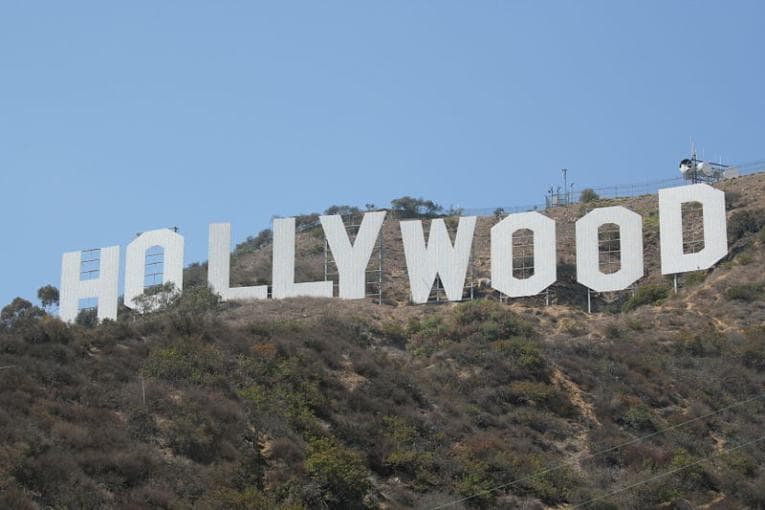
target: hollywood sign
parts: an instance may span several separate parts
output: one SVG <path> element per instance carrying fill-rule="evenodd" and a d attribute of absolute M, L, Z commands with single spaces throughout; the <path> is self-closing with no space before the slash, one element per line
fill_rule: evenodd
<path fill-rule="evenodd" d="M 660 257 L 662 274 L 675 274 L 709 268 L 728 253 L 724 193 L 703 183 L 659 190 Z M 596 292 L 625 290 L 644 275 L 642 217 L 622 206 L 595 208 L 576 222 L 576 261 L 578 282 Z M 508 215 L 490 229 L 491 287 L 512 298 L 537 295 L 556 281 L 557 258 L 555 221 L 537 211 Z M 453 243 L 442 219 L 432 220 L 426 242 L 421 219 L 400 221 L 412 303 L 426 303 L 437 275 L 441 281 L 448 301 L 462 300 L 477 217 L 460 217 Z M 366 212 L 353 243 L 340 215 L 320 216 L 320 222 L 338 269 L 338 298 L 361 299 L 366 295 L 366 270 L 387 212 Z M 100 249 L 99 276 L 93 279 L 81 279 L 82 252 L 66 252 L 62 259 L 60 315 L 63 320 L 74 321 L 79 311 L 79 299 L 98 298 L 98 319 L 117 319 L 120 246 L 111 246 Z M 184 237 L 169 228 L 141 233 L 126 248 L 124 304 L 132 309 L 137 307 L 136 299 L 143 294 L 147 250 L 157 246 L 163 248 L 163 283 L 171 282 L 181 291 L 183 283 Z M 302 296 L 333 298 L 333 281 L 295 282 L 295 218 L 273 219 L 272 300 Z M 268 299 L 267 285 L 230 287 L 230 260 L 231 228 L 229 223 L 209 225 L 208 284 L 224 300 Z M 682 203 L 698 202 L 702 205 L 704 248 L 696 253 L 683 253 Z M 620 241 L 620 267 L 615 273 L 604 273 L 599 266 L 598 228 L 606 224 L 618 225 Z M 518 279 L 513 273 L 513 233 L 525 229 L 533 233 L 533 276 Z"/>

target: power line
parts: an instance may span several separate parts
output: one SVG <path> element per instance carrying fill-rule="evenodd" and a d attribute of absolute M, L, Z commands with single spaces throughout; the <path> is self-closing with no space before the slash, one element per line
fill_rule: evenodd
<path fill-rule="evenodd" d="M 591 499 L 575 505 L 571 508 L 572 510 L 604 499 L 632 489 L 644 484 L 649 483 L 667 476 L 672 475 L 716 457 L 726 454 L 756 443 L 765 440 L 765 435 L 757 439 L 740 444 L 735 447 L 717 452 L 693 462 L 666 472 L 662 473 L 641 481 L 621 488 Z"/>
<path fill-rule="evenodd" d="M 616 445 L 579 458 L 579 461 L 591 459 L 616 450 L 645 440 L 670 431 L 691 423 L 716 415 L 722 412 L 742 405 L 747 404 L 765 397 L 765 393 L 744 400 L 735 402 L 711 412 L 656 431 L 651 433 Z M 577 459 L 571 458 L 551 467 L 543 469 L 524 477 L 475 493 L 475 494 L 434 507 L 430 510 L 437 510 L 450 507 L 483 495 L 489 494 L 498 490 L 512 486 L 522 482 L 531 480 L 548 473 L 553 472 L 570 464 Z"/>

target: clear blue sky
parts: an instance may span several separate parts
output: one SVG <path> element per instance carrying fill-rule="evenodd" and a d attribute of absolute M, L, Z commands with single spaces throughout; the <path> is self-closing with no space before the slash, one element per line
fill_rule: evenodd
<path fill-rule="evenodd" d="M 210 222 L 231 221 L 236 242 L 270 225 L 271 216 L 323 210 L 331 204 L 385 204 L 403 194 L 423 196 L 447 206 L 486 207 L 541 202 L 547 186 L 558 183 L 562 166 L 578 184 L 594 186 L 675 177 L 692 135 L 708 157 L 743 162 L 765 158 L 765 35 L 765 1 L 553 1 L 217 2 L 181 1 L 4 2 L 0 8 L 0 187 L 4 232 L 0 257 L 0 305 L 19 295 L 32 299 L 39 285 L 59 282 L 62 252 L 118 244 L 124 247 L 138 231 L 177 225 L 186 237 L 186 263 L 206 259 L 207 227 Z"/>

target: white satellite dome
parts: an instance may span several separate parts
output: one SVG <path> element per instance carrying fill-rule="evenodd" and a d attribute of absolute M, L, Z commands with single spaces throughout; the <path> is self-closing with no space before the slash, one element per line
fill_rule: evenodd
<path fill-rule="evenodd" d="M 689 159 L 683 159 L 680 163 L 679 169 L 682 174 L 685 175 L 693 169 L 693 162 Z"/>

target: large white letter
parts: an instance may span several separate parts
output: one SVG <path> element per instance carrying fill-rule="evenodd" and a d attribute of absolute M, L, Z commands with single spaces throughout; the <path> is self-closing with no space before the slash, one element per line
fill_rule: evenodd
<path fill-rule="evenodd" d="M 278 299 L 301 296 L 320 297 L 333 297 L 333 283 L 329 281 L 295 283 L 295 218 L 273 219 L 273 234 L 272 297 Z"/>
<path fill-rule="evenodd" d="M 99 278 L 81 281 L 81 262 L 82 252 L 78 251 L 65 253 L 62 258 L 62 272 L 59 314 L 61 319 L 67 322 L 73 322 L 77 317 L 79 310 L 79 299 L 98 297 L 97 315 L 99 320 L 108 319 L 116 320 L 117 316 L 119 271 L 120 246 L 100 248 L 99 265 Z"/>
<path fill-rule="evenodd" d="M 353 244 L 349 240 L 345 226 L 340 215 L 321 216 L 320 220 L 339 273 L 339 297 L 346 299 L 363 299 L 366 295 L 366 269 L 385 217 L 386 211 L 365 213 Z"/>
<path fill-rule="evenodd" d="M 490 236 L 491 252 L 491 283 L 492 287 L 511 297 L 532 296 L 538 294 L 556 281 L 556 244 L 555 221 L 537 212 L 528 212 L 510 215 L 491 228 Z M 522 229 L 527 229 L 533 232 L 534 273 L 530 278 L 521 279 L 513 276 L 513 233 Z"/>
<path fill-rule="evenodd" d="M 126 252 L 125 287 L 124 305 L 130 308 L 136 308 L 135 298 L 141 296 L 144 292 L 146 262 L 145 258 L 146 252 L 149 248 L 156 246 L 162 247 L 164 251 L 163 262 L 163 284 L 172 282 L 178 292 L 182 291 L 183 283 L 184 237 L 170 229 L 164 228 L 141 233 L 138 237 L 128 244 Z"/>
<path fill-rule="evenodd" d="M 594 209 L 576 222 L 576 258 L 578 282 L 597 292 L 606 292 L 626 289 L 644 275 L 643 255 L 642 219 L 640 215 L 621 206 Z M 600 268 L 598 231 L 600 226 L 610 223 L 616 224 L 619 228 L 620 256 L 620 267 L 618 271 L 608 274 L 602 272 Z"/>
<path fill-rule="evenodd" d="M 426 303 L 433 285 L 436 275 L 440 276 L 448 301 L 461 301 L 471 250 L 476 217 L 460 217 L 454 246 L 452 244 L 443 219 L 431 220 L 428 244 L 425 244 L 422 222 L 418 220 L 402 221 L 400 224 L 412 298 L 413 303 Z"/>
<path fill-rule="evenodd" d="M 707 269 L 726 255 L 728 251 L 724 192 L 713 188 L 706 184 L 696 184 L 659 190 L 660 247 L 662 274 L 672 274 Z M 682 218 L 682 203 L 697 202 L 702 203 L 704 247 L 700 252 L 684 254 L 683 249 Z"/>
<path fill-rule="evenodd" d="M 267 299 L 267 285 L 240 287 L 230 288 L 230 254 L 231 228 L 229 223 L 220 223 L 218 224 L 210 224 L 209 228 L 208 261 L 208 282 L 214 292 L 220 295 L 222 300 Z"/>

